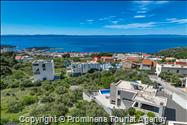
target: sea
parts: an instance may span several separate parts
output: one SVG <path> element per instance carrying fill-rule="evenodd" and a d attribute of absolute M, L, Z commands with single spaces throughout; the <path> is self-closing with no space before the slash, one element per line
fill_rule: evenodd
<path fill-rule="evenodd" d="M 59 52 L 116 52 L 114 53 L 123 52 L 137 52 L 152 53 L 159 52 L 159 51 L 171 48 L 182 47 L 187 47 L 187 35 L 130 35 L 108 36 L 89 36 L 57 35 L 2 35 L 1 38 L 1 45 L 5 44 L 8 45 L 15 45 L 17 50 L 21 50 L 26 48 L 35 47 L 48 47 L 55 48 L 54 50 L 50 50 L 50 51 Z"/>

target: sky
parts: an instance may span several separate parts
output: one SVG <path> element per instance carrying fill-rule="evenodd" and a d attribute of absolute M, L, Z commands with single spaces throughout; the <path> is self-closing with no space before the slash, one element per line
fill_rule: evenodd
<path fill-rule="evenodd" d="M 74 35 L 133 35 L 156 34 L 170 34 L 187 35 L 187 1 L 1 1 L 1 35 L 10 34 L 20 34 L 24 35 L 29 34 L 51 34 Z"/>

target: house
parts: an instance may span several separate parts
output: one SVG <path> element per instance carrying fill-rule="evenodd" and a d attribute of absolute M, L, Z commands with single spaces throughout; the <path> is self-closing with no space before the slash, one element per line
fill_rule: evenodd
<path fill-rule="evenodd" d="M 122 68 L 125 69 L 138 68 L 140 67 L 140 63 L 138 62 L 140 62 L 142 58 L 136 57 L 129 57 L 129 58 L 122 60 Z"/>
<path fill-rule="evenodd" d="M 174 64 L 157 64 L 156 67 L 156 72 L 157 76 L 159 76 L 161 72 L 167 72 L 176 73 L 183 76 L 187 76 L 187 66 L 185 65 L 180 65 L 176 63 Z"/>
<path fill-rule="evenodd" d="M 117 60 L 111 56 L 95 56 L 91 59 L 95 62 L 113 62 Z"/>
<path fill-rule="evenodd" d="M 148 54 L 144 53 L 146 54 L 142 54 L 143 58 L 147 58 L 146 59 L 152 55 Z"/>
<path fill-rule="evenodd" d="M 95 62 L 88 62 L 84 63 L 72 63 L 68 69 L 67 72 L 69 75 L 74 75 L 72 76 L 80 75 L 86 73 L 90 70 L 93 69 L 100 70 L 100 68 L 101 68 L 99 63 Z"/>
<path fill-rule="evenodd" d="M 116 83 L 112 83 L 110 87 L 110 103 L 114 105 L 119 108 L 126 109 L 130 108 L 131 107 L 138 108 L 136 109 L 142 110 L 145 112 L 153 112 L 157 115 L 159 116 L 163 116 L 167 102 L 167 98 L 159 96 L 156 95 L 157 91 L 157 90 L 152 87 L 154 86 L 150 86 L 136 82 L 124 81 L 121 80 Z"/>
<path fill-rule="evenodd" d="M 23 56 L 19 55 L 14 57 L 16 58 L 15 59 L 18 61 L 28 61 L 33 60 L 33 58 L 29 56 Z"/>
<path fill-rule="evenodd" d="M 100 58 L 99 56 L 94 56 L 92 59 L 93 62 L 99 62 Z"/>
<path fill-rule="evenodd" d="M 141 65 L 140 64 L 140 69 L 145 70 L 150 70 L 154 68 L 155 66 L 156 68 L 156 62 L 153 61 L 148 59 L 143 59 Z"/>
<path fill-rule="evenodd" d="M 1 53 L 12 52 L 14 52 L 16 50 L 16 46 L 8 45 L 2 45 L 0 46 L 1 50 Z"/>
<path fill-rule="evenodd" d="M 53 60 L 49 61 L 45 60 L 37 60 L 32 63 L 32 67 L 34 79 L 34 81 L 38 81 L 49 80 L 54 80 L 55 76 L 54 64 Z"/>

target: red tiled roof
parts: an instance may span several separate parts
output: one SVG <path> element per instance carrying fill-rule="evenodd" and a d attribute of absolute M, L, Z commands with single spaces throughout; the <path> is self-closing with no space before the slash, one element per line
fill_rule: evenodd
<path fill-rule="evenodd" d="M 147 65 L 155 65 L 155 62 L 151 60 L 147 59 L 143 59 L 145 60 L 142 60 L 142 64 Z"/>

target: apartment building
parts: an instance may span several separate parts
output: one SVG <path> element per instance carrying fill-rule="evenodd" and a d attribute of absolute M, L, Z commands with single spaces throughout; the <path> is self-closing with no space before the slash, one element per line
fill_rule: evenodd
<path fill-rule="evenodd" d="M 151 86 L 150 86 L 136 82 L 124 81 L 121 80 L 121 81 L 111 84 L 110 89 L 110 103 L 116 106 L 117 107 L 124 109 L 127 109 L 131 107 L 138 108 L 136 109 L 142 110 L 145 112 L 153 112 L 158 116 L 163 116 L 165 111 L 165 108 L 167 104 L 167 98 L 159 96 L 156 95 L 157 92 L 158 91 Z"/>
<path fill-rule="evenodd" d="M 75 75 L 79 75 L 85 73 L 86 73 L 91 69 L 95 69 L 100 70 L 101 68 L 99 63 L 93 62 L 89 62 L 85 63 L 75 63 L 71 64 L 67 72 L 69 73 L 67 74 L 70 74 L 74 76 Z"/>
<path fill-rule="evenodd" d="M 38 81 L 39 79 L 39 81 L 48 80 L 54 80 L 55 76 L 54 64 L 53 60 L 49 61 L 45 60 L 37 60 L 32 63 L 32 67 L 33 73 L 34 81 Z"/>
<path fill-rule="evenodd" d="M 16 46 L 8 45 L 2 45 L 0 46 L 1 50 L 1 53 L 10 52 L 14 52 L 16 50 Z"/>
<path fill-rule="evenodd" d="M 163 72 L 167 72 L 176 73 L 183 76 L 187 76 L 187 66 L 186 65 L 182 65 L 168 64 L 157 64 L 156 67 L 156 73 L 158 77 L 160 73 Z"/>

